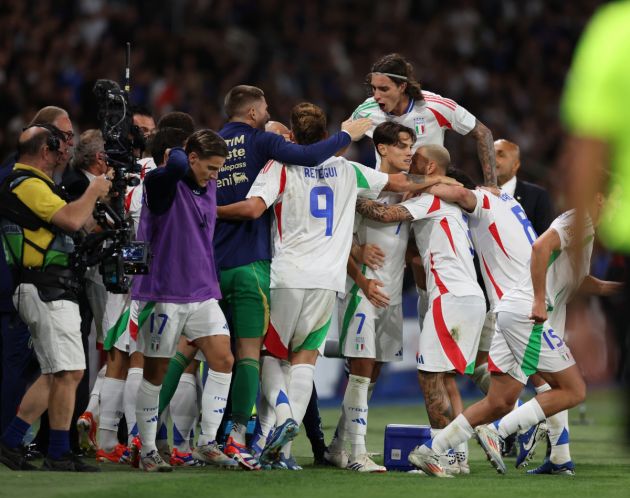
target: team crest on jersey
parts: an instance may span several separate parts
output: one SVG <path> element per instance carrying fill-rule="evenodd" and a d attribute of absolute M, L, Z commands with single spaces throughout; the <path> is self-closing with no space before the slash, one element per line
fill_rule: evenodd
<path fill-rule="evenodd" d="M 414 120 L 414 127 L 416 135 L 423 135 L 425 130 L 425 119 L 422 117 L 416 117 Z"/>

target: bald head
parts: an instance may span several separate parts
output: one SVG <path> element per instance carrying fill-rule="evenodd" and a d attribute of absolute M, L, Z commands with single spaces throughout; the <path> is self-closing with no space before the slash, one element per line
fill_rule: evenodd
<path fill-rule="evenodd" d="M 33 126 L 24 130 L 19 137 L 17 147 L 18 157 L 18 161 L 41 170 L 52 177 L 52 171 L 59 157 L 59 147 L 60 143 L 59 138 L 50 130 L 46 128 L 38 126 Z"/>
<path fill-rule="evenodd" d="M 412 173 L 428 175 L 435 174 L 444 175 L 450 164 L 450 155 L 447 149 L 440 145 L 432 144 L 420 147 L 415 153 L 412 159 L 412 167 L 410 170 Z"/>
<path fill-rule="evenodd" d="M 268 121 L 265 126 L 265 131 L 285 136 L 289 135 L 290 131 L 283 123 L 276 121 Z"/>
<path fill-rule="evenodd" d="M 496 162 L 497 181 L 499 186 L 503 185 L 514 177 L 520 167 L 520 149 L 518 145 L 505 139 L 497 139 L 494 143 Z"/>

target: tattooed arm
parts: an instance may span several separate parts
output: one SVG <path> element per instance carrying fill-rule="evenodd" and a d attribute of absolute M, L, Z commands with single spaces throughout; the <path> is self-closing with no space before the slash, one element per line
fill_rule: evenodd
<path fill-rule="evenodd" d="M 397 173 L 395 174 L 389 174 L 389 181 L 382 190 L 394 192 L 410 192 L 415 193 L 423 191 L 436 184 L 461 185 L 461 184 L 452 178 L 440 175 L 422 175 Z"/>
<path fill-rule="evenodd" d="M 387 205 L 365 199 L 357 198 L 356 211 L 365 217 L 370 219 L 387 223 L 402 221 L 413 221 L 413 217 L 409 211 L 403 206 L 399 204 L 393 205 Z"/>
<path fill-rule="evenodd" d="M 496 164 L 493 139 L 492 133 L 484 124 L 477 120 L 475 126 L 469 133 L 477 142 L 478 157 L 482 167 L 484 179 L 484 183 L 489 186 L 497 186 L 496 175 Z"/>

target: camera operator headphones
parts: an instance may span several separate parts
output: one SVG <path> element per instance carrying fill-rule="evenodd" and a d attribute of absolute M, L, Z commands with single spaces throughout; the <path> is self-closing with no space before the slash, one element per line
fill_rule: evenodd
<path fill-rule="evenodd" d="M 23 128 L 22 132 L 30 128 L 34 127 L 38 127 L 46 129 L 49 133 L 46 142 L 46 144 L 51 151 L 58 152 L 60 149 L 62 140 L 64 140 L 64 136 L 60 129 L 54 125 L 45 123 L 36 123 Z"/>

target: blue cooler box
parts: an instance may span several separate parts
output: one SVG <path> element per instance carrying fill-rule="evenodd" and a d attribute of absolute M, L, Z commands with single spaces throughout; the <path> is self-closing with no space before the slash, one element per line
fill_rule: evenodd
<path fill-rule="evenodd" d="M 386 426 L 384 440 L 384 464 L 388 470 L 403 471 L 409 471 L 415 468 L 408 462 L 408 455 L 415 447 L 424 443 L 431 439 L 430 425 L 423 425 L 390 424 Z"/>

